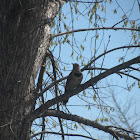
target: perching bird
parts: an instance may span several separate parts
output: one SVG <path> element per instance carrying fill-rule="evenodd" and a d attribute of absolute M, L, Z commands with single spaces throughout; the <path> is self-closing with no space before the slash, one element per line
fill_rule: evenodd
<path fill-rule="evenodd" d="M 73 90 L 75 88 L 79 85 L 80 85 L 81 82 L 83 78 L 83 75 L 79 67 L 79 64 L 75 63 L 73 65 L 73 69 L 71 73 L 69 75 L 67 79 L 67 80 L 65 88 L 65 94 L 69 91 Z M 68 101 L 68 98 L 67 100 L 64 100 L 63 103 L 65 106 Z"/>

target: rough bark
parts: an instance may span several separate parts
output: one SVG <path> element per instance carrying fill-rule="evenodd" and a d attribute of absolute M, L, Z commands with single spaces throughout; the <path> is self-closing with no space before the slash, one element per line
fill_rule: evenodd
<path fill-rule="evenodd" d="M 23 118 L 34 110 L 35 102 L 27 102 L 33 98 L 34 98 L 33 89 L 34 91 L 34 83 L 39 69 L 44 56 L 48 47 L 51 36 L 51 23 L 54 18 L 58 12 L 61 6 L 61 1 L 49 0 L 0 0 L 0 127 L 0 140 L 10 140 L 17 139 L 24 140 L 29 139 L 31 123 L 26 123 Z"/>

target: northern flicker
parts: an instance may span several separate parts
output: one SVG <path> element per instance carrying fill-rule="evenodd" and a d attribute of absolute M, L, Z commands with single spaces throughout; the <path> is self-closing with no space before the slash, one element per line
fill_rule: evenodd
<path fill-rule="evenodd" d="M 73 65 L 73 69 L 69 75 L 67 79 L 66 85 L 65 88 L 65 94 L 69 91 L 73 90 L 75 88 L 79 85 L 80 85 L 81 82 L 83 78 L 83 75 L 80 69 L 79 64 L 75 63 Z M 64 100 L 63 103 L 65 106 L 68 101 L 68 98 L 67 100 Z"/>

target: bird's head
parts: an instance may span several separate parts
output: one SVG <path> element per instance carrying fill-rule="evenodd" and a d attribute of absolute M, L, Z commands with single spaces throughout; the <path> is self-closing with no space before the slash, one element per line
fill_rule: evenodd
<path fill-rule="evenodd" d="M 73 64 L 73 70 L 76 71 L 80 71 L 80 69 L 79 64 L 75 63 L 71 63 Z"/>

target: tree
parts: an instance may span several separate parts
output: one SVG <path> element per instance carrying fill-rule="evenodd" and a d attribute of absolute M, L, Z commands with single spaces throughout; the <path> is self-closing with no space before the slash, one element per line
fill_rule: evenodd
<path fill-rule="evenodd" d="M 62 139 L 66 139 L 66 136 L 77 136 L 92 139 L 96 139 L 89 132 L 90 127 L 84 127 L 87 126 L 91 126 L 93 131 L 96 127 L 97 129 L 109 134 L 116 139 L 123 138 L 127 140 L 130 139 L 135 139 L 140 136 L 137 132 L 136 128 L 130 128 L 113 123 L 113 116 L 116 110 L 119 110 L 125 120 L 125 123 L 129 123 L 125 115 L 118 104 L 114 94 L 114 92 L 110 92 L 113 100 L 116 106 L 110 105 L 108 95 L 107 93 L 105 97 L 105 92 L 100 85 L 100 82 L 104 84 L 106 91 L 107 87 L 111 87 L 112 83 L 106 84 L 104 80 L 111 76 L 115 79 L 121 78 L 124 86 L 125 81 L 127 85 L 122 87 L 131 92 L 132 90 L 140 86 L 138 75 L 140 58 L 137 53 L 140 47 L 138 43 L 139 19 L 130 19 L 130 16 L 134 9 L 134 7 L 138 7 L 139 3 L 138 1 L 134 1 L 133 6 L 128 13 L 123 9 L 117 0 L 114 8 L 114 16 L 117 12 L 124 11 L 121 15 L 121 20 L 114 22 L 112 26 L 111 25 L 105 26 L 107 21 L 106 17 L 103 17 L 101 13 L 106 13 L 107 8 L 104 6 L 113 5 L 115 4 L 111 1 L 71 1 L 67 2 L 59 0 L 54 0 L 40 1 L 35 0 L 31 1 L 9 0 L 6 1 L 0 1 L 0 12 L 2 16 L 0 18 L 0 49 L 0 68 L 0 96 L 1 94 L 0 103 L 0 139 L 6 140 L 9 139 L 18 139 L 22 140 L 34 138 L 44 139 L 46 134 L 52 134 L 61 135 Z M 68 68 L 72 59 L 81 63 L 83 73 L 84 73 L 86 81 L 81 85 L 67 94 L 63 94 L 65 85 L 64 81 L 67 77 L 62 76 Z M 66 107 L 60 102 L 71 97 L 80 100 L 80 106 L 87 106 L 90 112 L 92 106 L 94 105 L 97 110 L 98 116 L 102 111 L 102 119 L 100 116 L 93 120 L 78 115 L 74 115 L 74 110 L 70 110 L 70 102 Z M 114 45 L 109 49 L 112 40 L 113 33 L 112 31 L 131 36 L 125 45 L 119 46 Z M 79 126 L 88 133 L 89 136 L 66 133 L 66 131 L 73 130 L 73 125 L 76 130 Z M 120 63 L 114 61 L 112 65 L 108 64 L 111 62 L 104 60 L 108 59 L 109 53 L 110 55 L 117 51 L 121 54 L 115 54 Z M 81 23 L 81 21 L 87 25 L 86 28 L 74 29 L 75 26 Z M 64 7 L 69 5 L 69 7 L 71 16 L 70 17 Z M 81 35 L 80 39 L 75 35 L 80 33 Z M 61 46 L 70 45 L 66 49 Z M 111 30 L 108 35 L 106 30 Z M 68 56 L 71 52 L 71 57 L 67 58 Z M 89 31 L 94 31 L 94 35 Z M 118 122 L 120 120 L 119 116 L 117 120 Z M 65 13 L 62 12 L 65 9 Z M 70 18 L 70 24 L 68 18 Z"/>
<path fill-rule="evenodd" d="M 44 57 L 49 44 L 50 38 L 50 31 L 51 23 L 54 18 L 58 12 L 62 4 L 58 1 L 33 1 L 7 0 L 5 1 L 0 1 L 0 11 L 1 15 L 0 28 L 0 49 L 1 47 L 0 56 L 1 69 L 0 76 L 1 77 L 0 84 L 0 92 L 1 96 L 0 100 L 1 106 L 0 111 L 1 109 L 1 125 L 1 129 L 0 133 L 1 139 L 16 139 L 14 138 L 23 139 L 29 139 L 31 124 L 30 122 L 25 123 L 25 119 L 24 117 L 34 110 L 35 102 L 36 101 L 30 100 L 34 98 L 33 91 L 35 87 L 35 79 L 42 62 L 43 57 Z"/>

